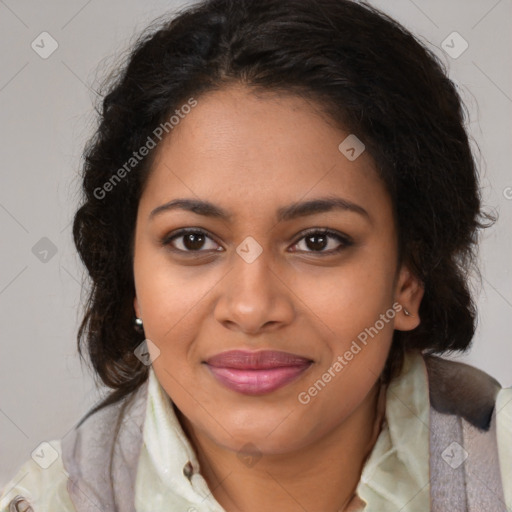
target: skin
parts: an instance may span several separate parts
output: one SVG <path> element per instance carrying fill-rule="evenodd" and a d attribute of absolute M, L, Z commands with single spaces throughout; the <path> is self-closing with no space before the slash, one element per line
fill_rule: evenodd
<path fill-rule="evenodd" d="M 199 96 L 197 106 L 175 126 L 158 153 L 140 201 L 135 232 L 134 273 L 136 289 L 135 312 L 143 320 L 145 334 L 161 351 L 152 364 L 160 383 L 174 403 L 181 423 L 197 452 L 202 472 L 216 500 L 228 511 L 294 510 L 337 511 L 349 500 L 358 483 L 363 464 L 375 442 L 379 384 L 378 379 L 389 351 L 394 329 L 413 330 L 420 322 L 418 311 L 423 292 L 421 285 L 405 266 L 397 266 L 397 235 L 389 196 L 367 151 L 351 162 L 337 148 L 349 133 L 338 128 L 321 113 L 318 105 L 296 96 L 271 93 L 257 94 L 239 84 Z M 224 387 L 201 362 L 216 354 L 231 349 L 288 351 L 315 361 L 298 379 L 264 396 L 246 396 Z M 376 322 L 397 301 L 414 316 L 399 312 L 306 406 L 298 401 L 299 392 L 307 391 L 364 330 Z M 276 221 L 276 209 L 296 202 L 334 195 L 361 206 L 368 215 L 338 208 L 280 222 Z M 227 221 L 175 208 L 150 218 L 151 210 L 176 198 L 205 199 L 233 214 Z M 322 246 L 301 233 L 310 228 L 329 228 L 350 237 L 354 244 L 346 246 L 330 236 Z M 203 244 L 195 245 L 182 236 L 165 246 L 160 241 L 180 228 L 201 228 L 209 233 Z M 259 243 L 263 252 L 250 264 L 235 251 L 248 235 Z M 249 466 L 237 455 L 248 442 L 254 448 L 245 450 L 259 459 Z M 325 253 L 342 246 L 340 253 Z"/>

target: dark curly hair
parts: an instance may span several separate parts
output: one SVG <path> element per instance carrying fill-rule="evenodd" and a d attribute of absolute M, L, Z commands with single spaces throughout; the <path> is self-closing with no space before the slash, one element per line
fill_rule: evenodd
<path fill-rule="evenodd" d="M 387 383 L 401 371 L 405 350 L 420 349 L 428 354 L 467 350 L 475 333 L 476 313 L 468 283 L 468 273 L 474 266 L 479 230 L 494 220 L 490 214 L 482 213 L 476 166 L 464 125 L 468 114 L 442 62 L 404 27 L 372 6 L 347 0 L 206 0 L 183 10 L 171 19 L 150 27 L 136 41 L 125 64 L 112 76 L 99 113 L 99 126 L 84 150 L 83 201 L 74 218 L 73 239 L 92 282 L 78 334 L 78 350 L 82 359 L 84 344 L 97 377 L 113 391 L 89 413 L 123 398 L 147 380 L 148 368 L 133 353 L 145 337 L 134 329 L 133 242 L 138 203 L 157 151 L 152 151 L 104 193 L 116 174 L 160 125 L 188 99 L 236 82 L 260 90 L 285 92 L 315 101 L 338 127 L 357 135 L 364 143 L 390 193 L 394 207 L 399 241 L 399 257 L 425 285 L 420 309 L 421 325 L 409 332 L 396 331 L 382 377 Z"/>

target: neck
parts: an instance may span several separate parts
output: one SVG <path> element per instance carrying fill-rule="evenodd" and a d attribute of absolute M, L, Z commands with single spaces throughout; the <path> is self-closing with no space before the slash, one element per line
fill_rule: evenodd
<path fill-rule="evenodd" d="M 365 462 L 377 439 L 384 415 L 385 401 L 385 391 L 378 382 L 359 406 L 345 421 L 319 440 L 296 451 L 283 454 L 263 454 L 255 464 L 241 465 L 237 453 L 218 445 L 201 432 L 193 428 L 189 421 L 178 411 L 178 417 L 196 452 L 203 476 L 216 500 L 228 512 L 254 512 L 264 510 L 296 511 L 301 509 L 320 512 L 349 510 L 356 502 L 352 500 Z"/>

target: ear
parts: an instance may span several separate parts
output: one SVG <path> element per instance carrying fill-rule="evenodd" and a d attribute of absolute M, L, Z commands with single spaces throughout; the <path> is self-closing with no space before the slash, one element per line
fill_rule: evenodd
<path fill-rule="evenodd" d="M 141 318 L 141 315 L 138 303 L 137 297 L 135 295 L 134 300 L 134 307 L 135 313 L 138 318 Z"/>
<path fill-rule="evenodd" d="M 420 324 L 419 307 L 424 294 L 424 286 L 421 280 L 412 273 L 407 266 L 402 265 L 399 274 L 395 290 L 395 301 L 399 303 L 402 307 L 395 317 L 395 321 L 394 325 L 396 330 L 408 331 L 414 329 Z M 405 315 L 406 310 L 411 315 Z"/>

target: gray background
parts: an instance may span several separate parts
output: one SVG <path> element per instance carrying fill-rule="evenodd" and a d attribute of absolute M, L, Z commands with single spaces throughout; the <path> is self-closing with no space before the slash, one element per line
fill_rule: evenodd
<path fill-rule="evenodd" d="M 41 441 L 63 438 L 99 396 L 90 374 L 79 362 L 75 340 L 79 322 L 80 286 L 83 271 L 72 243 L 70 223 L 78 200 L 78 172 L 83 145 L 95 124 L 93 107 L 99 82 L 140 30 L 155 18 L 189 2 L 117 0 L 106 2 L 97 0 L 49 1 L 45 2 L 0 0 L 0 38 L 3 50 L 0 71 L 1 156 L 0 216 L 1 238 L 0 295 L 1 356 L 0 361 L 0 486 L 7 481 Z M 478 291 L 479 327 L 471 353 L 457 358 L 492 373 L 505 386 L 512 386 L 512 351 L 509 335 L 512 325 L 511 227 L 512 219 L 511 131 L 512 109 L 511 34 L 512 0 L 382 0 L 370 2 L 403 23 L 429 45 L 449 67 L 451 77 L 459 84 L 470 113 L 470 132 L 479 149 L 484 201 L 501 214 L 498 223 L 484 235 L 480 255 L 484 286 Z M 455 30 L 470 44 L 467 50 L 455 60 L 440 48 L 443 40 Z M 43 60 L 30 46 L 43 30 L 51 34 L 59 46 L 51 56 Z M 58 252 L 38 256 L 37 244 L 48 247 L 47 237 Z"/>

